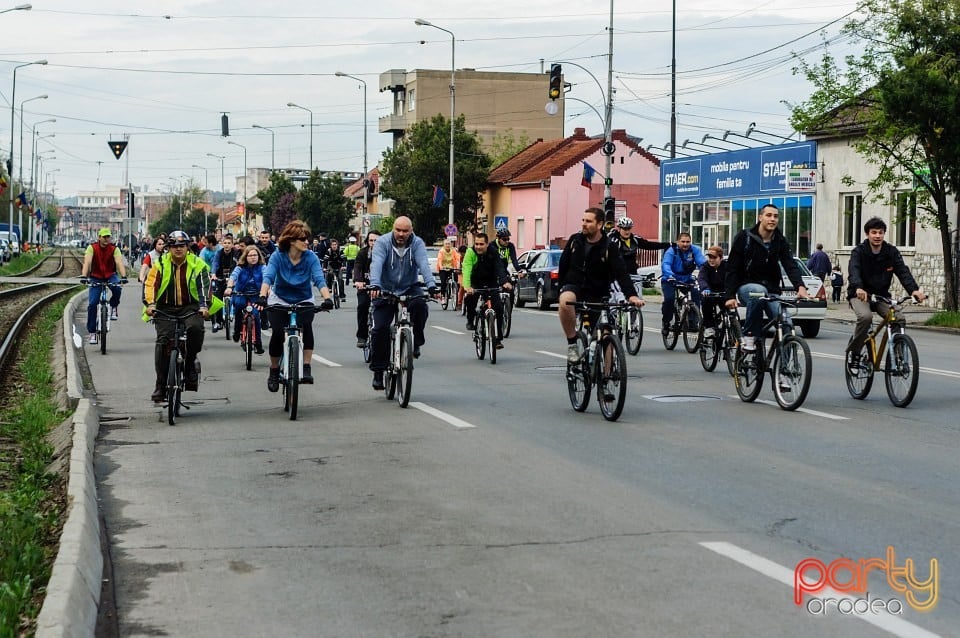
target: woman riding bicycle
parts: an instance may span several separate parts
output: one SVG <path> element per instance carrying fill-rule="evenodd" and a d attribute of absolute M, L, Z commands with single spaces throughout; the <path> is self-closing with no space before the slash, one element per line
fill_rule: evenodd
<path fill-rule="evenodd" d="M 263 281 L 264 268 L 262 255 L 256 245 L 251 245 L 246 248 L 238 259 L 238 264 L 233 270 L 228 279 L 225 291 L 225 296 L 231 296 L 235 314 L 238 319 L 235 323 L 232 337 L 234 342 L 239 342 L 241 334 L 242 324 L 239 320 L 249 297 L 258 297 Z M 257 354 L 263 354 L 261 326 L 259 309 L 254 305 L 253 310 L 255 329 L 254 349 Z M 239 292 L 233 294 L 235 289 Z"/>
<path fill-rule="evenodd" d="M 287 224 L 278 240 L 278 248 L 271 257 L 264 271 L 258 303 L 260 309 L 275 305 L 287 306 L 303 302 L 312 302 L 314 298 L 311 284 L 319 289 L 324 300 L 320 307 L 326 311 L 334 307 L 331 295 L 326 283 L 319 258 L 307 247 L 312 234 L 308 225 L 298 219 Z M 269 392 L 277 392 L 279 388 L 279 362 L 282 354 L 285 337 L 284 328 L 288 322 L 288 314 L 282 310 L 269 310 L 268 315 L 270 323 L 274 327 L 269 344 L 270 366 L 267 384 Z M 304 363 L 300 384 L 312 384 L 313 380 L 310 362 L 314 345 L 314 336 L 312 328 L 313 312 L 298 312 L 297 323 L 302 332 Z"/>

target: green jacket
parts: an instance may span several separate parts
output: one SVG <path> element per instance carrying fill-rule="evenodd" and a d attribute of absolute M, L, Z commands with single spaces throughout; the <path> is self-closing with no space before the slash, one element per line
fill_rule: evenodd
<path fill-rule="evenodd" d="M 191 253 L 187 253 L 186 258 L 188 288 L 191 298 L 198 303 L 201 308 L 207 308 L 211 314 L 215 313 L 223 307 L 222 301 L 215 296 L 210 295 L 208 300 L 207 294 L 210 289 L 209 267 L 203 260 Z M 173 267 L 170 254 L 166 252 L 152 267 L 146 278 L 143 289 L 143 302 L 144 306 L 143 321 L 149 321 L 150 317 L 146 313 L 146 307 L 155 304 L 157 299 L 161 298 L 168 287 L 172 278 Z"/>

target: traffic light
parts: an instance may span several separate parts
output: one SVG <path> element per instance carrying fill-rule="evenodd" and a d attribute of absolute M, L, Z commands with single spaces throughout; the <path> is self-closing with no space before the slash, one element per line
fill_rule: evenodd
<path fill-rule="evenodd" d="M 127 141 L 108 141 L 108 144 L 116 159 L 120 159 L 128 143 Z"/>
<path fill-rule="evenodd" d="M 551 64 L 548 96 L 552 100 L 556 100 L 561 96 L 563 87 L 562 78 L 562 68 L 560 64 Z"/>
<path fill-rule="evenodd" d="M 221 119 L 221 134 L 223 138 L 229 136 L 229 130 L 228 115 L 225 113 L 223 113 Z"/>
<path fill-rule="evenodd" d="M 605 197 L 603 204 L 604 216 L 605 222 L 609 223 L 613 223 L 615 220 L 615 198 L 611 197 Z"/>

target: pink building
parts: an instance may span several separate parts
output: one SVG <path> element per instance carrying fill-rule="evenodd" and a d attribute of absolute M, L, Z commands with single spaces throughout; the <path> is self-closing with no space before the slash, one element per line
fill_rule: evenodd
<path fill-rule="evenodd" d="M 601 152 L 603 137 L 587 137 L 584 128 L 577 128 L 571 137 L 545 141 L 540 139 L 492 170 L 484 197 L 485 222 L 478 224 L 492 234 L 498 221 L 508 227 L 519 250 L 543 247 L 549 244 L 562 245 L 570 235 L 580 230 L 582 212 L 589 206 L 602 206 L 605 159 Z M 617 217 L 625 215 L 633 219 L 635 234 L 652 239 L 658 238 L 659 159 L 644 150 L 626 134 L 625 130 L 619 129 L 611 132 L 615 149 L 612 159 L 611 176 L 613 181 L 612 194 L 617 203 Z M 589 188 L 582 185 L 584 174 L 584 161 L 597 171 Z"/>

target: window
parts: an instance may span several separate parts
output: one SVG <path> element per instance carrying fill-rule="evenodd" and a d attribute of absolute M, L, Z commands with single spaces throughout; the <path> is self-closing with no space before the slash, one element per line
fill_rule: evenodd
<path fill-rule="evenodd" d="M 862 195 L 858 193 L 842 195 L 841 227 L 843 230 L 843 246 L 854 246 L 859 243 L 862 213 Z"/>
<path fill-rule="evenodd" d="M 411 112 L 415 110 L 416 106 L 416 89 L 410 89 L 408 96 L 408 110 Z"/>
<path fill-rule="evenodd" d="M 544 220 L 540 217 L 536 217 L 534 222 L 535 226 L 534 235 L 535 233 L 534 243 L 534 247 L 545 246 Z"/>
<path fill-rule="evenodd" d="M 519 249 L 525 247 L 525 222 L 524 218 L 517 218 L 517 240 L 516 245 Z"/>
<path fill-rule="evenodd" d="M 915 191 L 902 191 L 895 193 L 894 199 L 896 210 L 892 222 L 892 238 L 894 245 L 902 247 L 916 247 L 916 222 L 917 200 Z"/>

